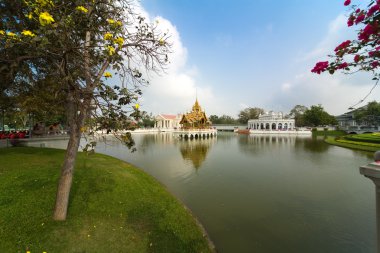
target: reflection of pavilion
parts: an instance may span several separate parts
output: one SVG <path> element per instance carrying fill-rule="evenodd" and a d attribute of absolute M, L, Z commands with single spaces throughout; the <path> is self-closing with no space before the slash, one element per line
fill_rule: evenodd
<path fill-rule="evenodd" d="M 178 142 L 181 154 L 184 160 L 191 161 L 195 169 L 198 169 L 206 159 L 207 155 L 210 150 L 211 147 L 216 140 L 215 138 L 210 138 L 212 139 L 194 140 L 184 141 Z"/>
<path fill-rule="evenodd" d="M 248 138 L 248 142 L 249 144 L 253 144 L 259 147 L 265 146 L 266 144 L 273 145 L 273 144 L 291 147 L 294 146 L 297 138 L 296 136 L 280 135 L 258 135 L 260 136 L 253 135 L 249 135 Z"/>

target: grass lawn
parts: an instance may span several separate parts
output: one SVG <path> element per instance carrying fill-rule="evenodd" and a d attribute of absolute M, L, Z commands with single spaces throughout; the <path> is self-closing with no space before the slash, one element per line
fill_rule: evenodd
<path fill-rule="evenodd" d="M 325 140 L 326 143 L 330 144 L 347 148 L 365 151 L 374 152 L 378 150 L 380 150 L 380 144 L 370 143 L 372 142 L 357 141 L 349 140 L 344 138 L 338 139 L 333 138 L 335 137 L 327 137 Z"/>
<path fill-rule="evenodd" d="M 25 252 L 28 248 L 31 253 L 46 253 L 103 252 L 109 253 L 140 252 L 214 252 L 210 248 L 207 240 L 195 220 L 182 204 L 178 201 L 157 181 L 140 170 L 124 162 L 111 157 L 99 154 L 87 156 L 81 152 L 78 156 L 70 198 L 68 217 L 66 221 L 62 222 L 52 221 L 52 215 L 58 178 L 65 151 L 53 149 L 31 148 L 5 148 L 0 150 L 0 252 L 8 253 Z"/>

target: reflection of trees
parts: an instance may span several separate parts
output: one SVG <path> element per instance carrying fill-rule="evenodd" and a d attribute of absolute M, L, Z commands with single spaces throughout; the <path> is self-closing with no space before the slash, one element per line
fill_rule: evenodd
<path fill-rule="evenodd" d="M 193 165 L 195 169 L 198 169 L 206 159 L 207 155 L 210 150 L 211 147 L 216 140 L 216 138 L 209 138 L 211 139 L 187 140 L 182 140 L 178 142 L 181 154 L 184 160 L 190 161 Z"/>
<path fill-rule="evenodd" d="M 142 153 L 144 154 L 155 146 L 164 146 L 168 144 L 170 144 L 174 142 L 174 138 L 172 133 L 156 133 L 152 134 L 134 134 L 133 137 L 136 141 L 137 144 L 138 142 L 137 150 Z"/>
<path fill-rule="evenodd" d="M 313 153 L 322 153 L 328 151 L 329 147 L 330 148 L 329 144 L 325 143 L 321 138 L 312 137 L 314 138 L 311 138 L 297 139 L 295 146 L 296 149 L 300 148 L 306 151 L 309 151 Z"/>

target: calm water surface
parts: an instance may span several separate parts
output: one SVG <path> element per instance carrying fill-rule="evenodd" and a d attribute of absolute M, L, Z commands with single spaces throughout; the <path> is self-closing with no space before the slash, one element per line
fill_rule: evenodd
<path fill-rule="evenodd" d="M 151 135 L 135 135 L 138 151 L 132 154 L 118 142 L 97 145 L 98 151 L 120 158 L 136 165 L 155 177 L 188 206 L 204 225 L 219 252 L 375 252 L 376 247 L 375 192 L 373 183 L 359 174 L 358 167 L 371 161 L 371 154 L 328 145 L 319 140 L 308 137 L 299 138 L 286 136 L 252 136 L 228 134 L 220 134 L 215 139 L 185 141 L 176 139 L 170 134 L 153 134 Z"/>
<path fill-rule="evenodd" d="M 138 151 L 132 154 L 117 141 L 110 141 L 106 144 L 98 143 L 97 151 L 111 155 L 136 165 L 155 177 L 192 210 L 205 227 L 219 252 L 269 252 L 335 252 L 376 252 L 375 188 L 372 182 L 359 174 L 358 167 L 371 161 L 372 154 L 365 153 L 328 145 L 321 140 L 304 137 L 300 138 L 284 136 L 254 136 L 227 134 L 221 133 L 217 138 L 204 140 L 181 141 L 168 134 L 134 135 Z"/>

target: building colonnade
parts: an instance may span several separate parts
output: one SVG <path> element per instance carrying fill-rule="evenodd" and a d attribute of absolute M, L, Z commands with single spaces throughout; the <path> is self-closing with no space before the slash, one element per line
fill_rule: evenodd
<path fill-rule="evenodd" d="M 264 114 L 260 114 L 258 119 L 252 119 L 248 121 L 248 128 L 252 130 L 294 130 L 295 126 L 295 120 L 293 119 L 284 118 L 282 112 L 276 113 L 272 111 L 271 112 L 267 112 Z"/>

